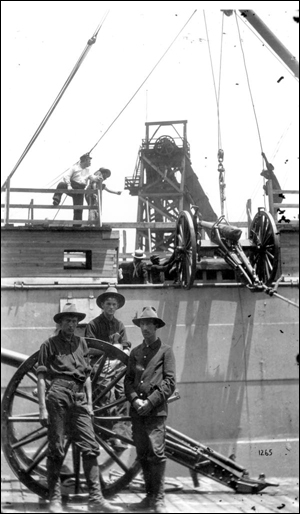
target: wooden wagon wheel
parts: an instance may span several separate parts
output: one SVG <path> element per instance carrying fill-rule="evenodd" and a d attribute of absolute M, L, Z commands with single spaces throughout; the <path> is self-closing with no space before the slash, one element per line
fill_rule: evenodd
<path fill-rule="evenodd" d="M 269 285 L 274 281 L 277 271 L 279 259 L 279 239 L 277 233 L 276 225 L 271 214 L 263 209 L 259 209 L 254 218 L 251 224 L 249 238 L 253 244 L 252 250 L 249 259 L 258 277 L 264 284 Z"/>
<path fill-rule="evenodd" d="M 187 211 L 180 211 L 176 226 L 175 239 L 175 248 L 176 256 L 179 257 L 178 274 L 181 285 L 187 289 L 191 288 L 194 281 L 196 270 L 196 253 L 197 255 L 196 239 L 193 221 L 191 214 Z"/>
<path fill-rule="evenodd" d="M 38 399 L 36 391 L 37 381 L 36 370 L 39 351 L 31 356 L 19 367 L 9 383 L 3 396 L 1 425 L 3 451 L 7 461 L 13 471 L 20 481 L 33 492 L 44 498 L 48 498 L 48 488 L 46 479 L 47 429 L 41 426 L 39 419 Z M 101 448 L 101 454 L 99 460 L 102 487 L 104 496 L 108 497 L 117 493 L 128 484 L 140 472 L 140 466 L 137 460 L 134 445 L 130 435 L 126 437 L 116 432 L 112 426 L 116 420 L 111 413 L 116 402 L 110 400 L 110 394 L 112 390 L 122 379 L 126 371 L 128 356 L 122 351 L 110 344 L 96 339 L 86 338 L 91 354 L 93 388 L 94 422 L 95 434 Z M 83 475 L 80 471 L 80 463 L 78 449 L 66 439 L 66 455 L 62 471 L 62 492 L 63 496 L 86 493 L 87 489 Z M 115 380 L 102 384 L 109 362 L 117 362 L 116 358 L 120 364 Z M 112 448 L 108 440 L 113 437 L 120 440 L 129 448 L 121 450 Z M 127 415 L 118 420 L 129 423 L 130 419 Z M 125 397 L 119 399 L 119 403 L 126 402 Z"/>

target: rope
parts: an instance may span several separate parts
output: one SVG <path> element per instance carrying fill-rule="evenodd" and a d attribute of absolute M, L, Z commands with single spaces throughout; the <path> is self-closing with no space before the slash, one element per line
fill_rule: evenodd
<path fill-rule="evenodd" d="M 220 201 L 221 207 L 221 214 L 223 215 L 225 209 L 228 220 L 228 210 L 226 201 L 226 197 L 224 192 L 226 185 L 225 174 L 225 170 L 223 166 L 223 159 L 224 153 L 222 149 L 221 127 L 220 116 L 220 104 L 221 82 L 222 61 L 223 51 L 223 44 L 224 22 L 224 12 L 222 18 L 221 35 L 220 54 L 219 72 L 219 76 L 218 93 L 216 89 L 216 84 L 212 62 L 212 58 L 211 53 L 207 25 L 206 21 L 205 12 L 203 11 L 205 25 L 206 35 L 208 43 L 208 47 L 214 87 L 215 94 L 217 107 L 218 129 L 218 155 L 219 162 L 218 168 L 219 174 Z M 219 157 L 222 156 L 220 161 Z"/>
<path fill-rule="evenodd" d="M 259 126 L 257 117 L 253 98 L 250 83 L 245 57 L 243 49 L 242 41 L 240 33 L 238 21 L 236 13 L 235 12 L 237 28 L 239 37 L 240 46 L 243 58 L 244 65 L 246 76 L 248 87 L 249 92 L 253 109 L 255 119 L 257 128 L 260 145 L 261 149 L 261 154 L 263 151 L 262 140 L 261 138 Z"/>
<path fill-rule="evenodd" d="M 261 154 L 263 153 L 263 149 L 262 140 L 259 127 L 258 120 L 255 107 L 251 88 L 246 62 L 245 56 L 243 48 L 241 36 L 238 22 L 238 18 L 236 13 L 235 11 L 235 16 L 240 45 L 241 50 L 244 64 L 245 71 L 248 87 L 249 92 L 253 109 L 258 135 L 260 147 L 261 149 Z M 263 195 L 264 201 L 264 206 L 266 210 L 266 194 L 265 191 Z M 262 160 L 262 166 L 264 165 L 263 158 Z M 265 179 L 263 179 L 263 182 L 265 186 Z"/>
<path fill-rule="evenodd" d="M 4 183 L 1 189 L 5 188 L 6 183 L 10 180 L 13 175 L 23 160 L 33 144 L 39 135 L 55 109 L 61 99 L 67 88 L 77 72 L 82 63 L 89 51 L 91 47 L 96 41 L 97 36 L 108 14 L 108 11 L 98 26 L 95 31 L 92 37 L 88 41 L 85 48 L 74 67 L 69 76 L 55 100 L 43 119 L 41 123 L 32 137 L 16 164 Z"/>
<path fill-rule="evenodd" d="M 215 77 L 213 68 L 210 44 L 207 26 L 205 14 L 205 11 L 203 11 L 204 20 L 207 40 L 208 42 L 208 48 L 211 68 L 214 88 L 217 107 L 218 129 L 218 148 L 222 148 L 221 143 L 221 135 L 220 120 L 219 103 L 220 93 L 221 71 L 222 46 L 223 36 L 223 34 L 221 37 L 221 47 L 220 60 L 219 81 L 219 89 L 217 94 Z M 223 33 L 224 12 L 223 14 L 222 21 L 222 33 Z"/>
<path fill-rule="evenodd" d="M 195 10 L 184 25 L 176 36 L 163 54 L 162 56 L 149 73 L 139 87 L 116 117 L 111 123 L 96 143 L 91 149 L 89 152 L 90 154 L 100 142 L 114 124 L 128 106 L 137 94 L 148 79 L 159 64 L 170 49 L 178 38 L 181 33 L 187 25 L 196 12 L 198 10 Z"/>

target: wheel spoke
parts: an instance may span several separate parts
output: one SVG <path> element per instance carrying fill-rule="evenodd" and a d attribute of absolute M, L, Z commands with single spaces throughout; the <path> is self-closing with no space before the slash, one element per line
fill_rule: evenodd
<path fill-rule="evenodd" d="M 39 422 L 39 416 L 37 413 L 36 415 L 29 417 L 25 415 L 26 416 L 8 416 L 8 418 L 7 418 L 10 423 L 22 423 L 35 422 Z"/>
<path fill-rule="evenodd" d="M 47 428 L 46 428 L 41 427 L 37 429 L 18 440 L 18 442 L 11 444 L 11 449 L 16 449 L 22 446 L 24 446 L 40 439 L 46 436 L 47 436 Z"/>
<path fill-rule="evenodd" d="M 103 448 L 110 457 L 119 465 L 122 470 L 126 473 L 130 470 L 129 469 L 116 454 L 111 448 L 108 443 L 107 443 L 101 438 L 100 438 L 98 434 L 96 434 L 96 438 L 98 442 Z"/>
<path fill-rule="evenodd" d="M 34 403 L 38 404 L 38 399 L 33 396 L 27 393 L 26 392 L 19 389 L 17 389 L 15 393 L 15 396 L 23 398 L 28 400 Z"/>
<path fill-rule="evenodd" d="M 29 474 L 37 467 L 44 458 L 46 458 L 48 452 L 48 448 L 44 448 L 45 444 L 47 444 L 47 440 L 46 443 L 39 448 L 38 455 L 33 459 L 31 463 L 26 470 L 26 473 Z"/>
<path fill-rule="evenodd" d="M 93 364 L 93 368 L 96 369 L 95 375 L 93 376 L 92 381 L 92 385 L 94 388 L 100 375 L 103 370 L 105 364 L 107 360 L 107 358 L 103 353 L 98 360 Z"/>

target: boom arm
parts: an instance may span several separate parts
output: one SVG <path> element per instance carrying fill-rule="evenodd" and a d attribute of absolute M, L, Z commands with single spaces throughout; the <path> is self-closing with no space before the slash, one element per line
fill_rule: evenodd
<path fill-rule="evenodd" d="M 240 10 L 241 13 L 258 33 L 281 59 L 289 68 L 294 74 L 296 78 L 299 78 L 299 64 L 295 57 L 291 53 L 281 42 L 267 26 L 254 11 L 250 10 Z"/>

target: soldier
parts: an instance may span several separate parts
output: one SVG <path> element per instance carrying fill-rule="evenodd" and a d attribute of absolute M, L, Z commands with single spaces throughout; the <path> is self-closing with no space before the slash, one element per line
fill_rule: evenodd
<path fill-rule="evenodd" d="M 85 331 L 85 336 L 98 339 L 112 344 L 129 355 L 131 344 L 128 340 L 125 327 L 122 321 L 118 320 L 115 316 L 115 312 L 125 304 L 125 297 L 119 293 L 114 286 L 110 286 L 106 291 L 97 298 L 96 302 L 103 312 L 87 324 Z M 119 360 L 115 360 L 107 359 L 106 366 L 102 371 L 99 378 L 99 387 L 104 388 L 124 366 Z M 124 379 L 118 381 L 114 388 L 113 387 L 105 398 L 105 401 L 109 400 L 110 403 L 114 401 L 125 397 L 124 390 Z M 116 433 L 125 436 L 129 436 L 127 423 L 120 421 L 115 423 L 112 427 Z M 128 415 L 128 406 L 126 402 L 115 407 L 111 415 L 120 416 L 124 416 Z M 108 441 L 116 451 L 121 451 L 128 447 L 119 438 L 112 438 Z"/>
<path fill-rule="evenodd" d="M 132 284 L 149 284 L 147 265 L 145 261 L 146 256 L 141 249 L 137 249 L 132 255 L 134 259 L 132 263 L 130 263 L 130 267 L 131 281 Z"/>
<path fill-rule="evenodd" d="M 85 313 L 77 312 L 75 304 L 67 303 L 61 312 L 54 316 L 53 320 L 61 326 L 58 334 L 51 337 L 42 344 L 40 349 L 37 372 L 38 378 L 39 417 L 42 425 L 48 427 L 48 438 L 49 448 L 47 462 L 47 469 L 50 505 L 48 510 L 53 513 L 62 513 L 62 505 L 60 479 L 60 472 L 65 456 L 65 438 L 67 434 L 81 451 L 85 476 L 89 491 L 89 512 L 109 512 L 113 513 L 123 511 L 119 507 L 113 506 L 103 498 L 100 484 L 97 457 L 100 453 L 99 446 L 95 437 L 92 421 L 93 410 L 88 347 L 84 339 L 74 334 L 77 324 L 85 318 Z M 46 391 L 46 378 L 51 382 L 48 391 Z"/>
<path fill-rule="evenodd" d="M 58 185 L 56 189 L 65 189 L 67 195 L 72 196 L 73 201 L 73 205 L 83 206 L 84 197 L 82 193 L 74 193 L 69 192 L 69 189 L 85 189 L 88 183 L 91 179 L 95 181 L 98 180 L 97 176 L 93 174 L 90 170 L 91 160 L 92 159 L 88 152 L 80 157 L 80 160 L 67 171 L 62 180 Z M 61 200 L 62 194 L 56 192 L 53 196 L 53 205 L 58 206 Z M 81 209 L 75 209 L 73 219 L 79 221 L 77 220 L 82 220 L 82 216 L 83 212 Z"/>
<path fill-rule="evenodd" d="M 141 316 L 135 318 L 131 321 L 142 330 L 143 342 L 132 350 L 130 356 L 124 384 L 126 396 L 131 405 L 130 412 L 131 417 L 133 438 L 136 448 L 137 455 L 143 471 L 146 491 L 146 496 L 137 506 L 131 506 L 134 510 L 154 508 L 156 513 L 163 513 L 167 512 L 164 502 L 164 482 L 166 461 L 165 450 L 165 438 L 168 409 L 167 400 L 175 390 L 175 358 L 171 347 L 161 342 L 156 334 L 157 330 L 165 325 L 164 321 L 158 317 L 156 310 L 152 307 L 144 307 Z"/>
<path fill-rule="evenodd" d="M 101 188 L 111 194 L 121 195 L 123 193 L 120 191 L 115 191 L 108 188 L 106 184 L 102 183 L 111 176 L 111 171 L 108 169 L 103 167 L 96 171 L 94 175 L 97 177 L 97 181 L 91 179 L 89 184 L 86 190 L 85 198 L 87 203 L 90 207 L 95 207 L 91 210 L 89 212 L 88 220 L 94 222 L 99 219 L 98 206 L 98 196 L 97 189 L 100 188 L 100 182 L 101 184 Z"/>

